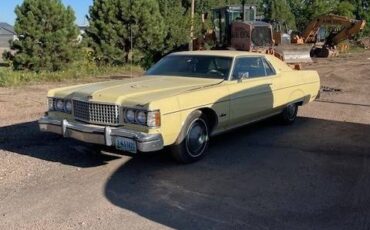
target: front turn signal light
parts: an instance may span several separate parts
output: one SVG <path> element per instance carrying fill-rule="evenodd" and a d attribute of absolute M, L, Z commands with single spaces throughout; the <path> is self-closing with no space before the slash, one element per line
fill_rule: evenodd
<path fill-rule="evenodd" d="M 147 126 L 150 127 L 160 127 L 161 125 L 161 118 L 160 111 L 158 110 L 156 111 L 152 111 L 148 112 L 147 117 Z"/>

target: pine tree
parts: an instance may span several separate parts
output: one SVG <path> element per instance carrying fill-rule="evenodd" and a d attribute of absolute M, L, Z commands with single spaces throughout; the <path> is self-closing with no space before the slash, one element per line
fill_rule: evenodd
<path fill-rule="evenodd" d="M 90 44 L 94 51 L 96 59 L 100 64 L 108 64 L 119 65 L 131 62 L 147 66 L 151 64 L 156 54 L 164 49 L 165 26 L 163 17 L 160 13 L 159 8 L 158 1 L 154 0 L 134 0 L 130 1 L 112 0 L 94 0 L 92 7 L 90 9 L 88 18 L 90 26 L 86 32 L 90 40 Z"/>
<path fill-rule="evenodd" d="M 186 45 L 189 41 L 190 37 L 190 28 L 191 22 L 190 17 L 186 14 L 186 10 L 181 3 L 181 1 L 165 0 L 158 0 L 160 8 L 161 15 L 163 16 L 165 23 L 165 27 L 166 35 L 164 41 L 164 49 L 161 54 L 166 54 L 181 47 Z"/>
<path fill-rule="evenodd" d="M 118 9 L 118 1 L 110 0 L 94 0 L 93 4 L 90 8 L 87 18 L 89 22 L 89 26 L 86 31 L 86 34 L 90 45 L 94 51 L 94 56 L 96 61 L 101 64 L 121 64 L 127 61 L 127 53 L 124 51 L 129 51 L 130 44 L 126 42 L 129 32 L 128 26 L 129 22 L 127 16 L 123 18 L 124 11 L 128 12 L 128 9 Z"/>
<path fill-rule="evenodd" d="M 75 19 L 74 13 L 72 9 L 63 5 L 60 0 L 24 0 L 22 4 L 16 7 L 16 15 L 15 30 L 19 39 L 11 42 L 11 49 L 16 51 L 15 55 L 12 59 L 12 64 L 15 70 L 20 70 L 25 69 L 37 71 L 43 70 L 52 71 L 60 70 L 66 67 L 73 61 L 75 48 L 77 44 L 76 40 L 78 35 L 78 30 L 74 23 Z"/>

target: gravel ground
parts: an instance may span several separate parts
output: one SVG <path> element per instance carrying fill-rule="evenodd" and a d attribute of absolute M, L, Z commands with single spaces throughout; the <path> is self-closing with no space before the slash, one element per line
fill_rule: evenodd
<path fill-rule="evenodd" d="M 46 109 L 46 90 L 66 83 L 37 85 L 18 88 L 0 88 L 0 229 L 209 229 L 370 229 L 370 52 L 333 59 L 322 59 L 305 67 L 319 71 L 325 89 L 320 100 L 301 108 L 297 122 L 291 126 L 280 126 L 272 119 L 242 128 L 213 139 L 208 156 L 200 162 L 190 165 L 179 165 L 173 162 L 166 151 L 133 158 L 112 152 L 102 151 L 76 141 L 63 139 L 55 135 L 39 133 L 36 121 Z"/>

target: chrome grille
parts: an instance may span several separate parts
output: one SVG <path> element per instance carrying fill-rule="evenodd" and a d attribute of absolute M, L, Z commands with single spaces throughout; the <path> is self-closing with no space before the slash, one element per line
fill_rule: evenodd
<path fill-rule="evenodd" d="M 79 120 L 87 122 L 96 124 L 119 125 L 119 109 L 118 105 L 101 104 L 97 103 L 87 102 L 75 100 L 73 100 L 73 113 L 76 120 Z"/>

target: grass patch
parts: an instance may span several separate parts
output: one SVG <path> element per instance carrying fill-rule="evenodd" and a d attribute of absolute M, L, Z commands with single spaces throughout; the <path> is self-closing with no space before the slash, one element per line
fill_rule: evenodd
<path fill-rule="evenodd" d="M 0 67 L 0 87 L 5 87 L 20 86 L 28 84 L 42 83 L 49 82 L 57 82 L 80 79 L 94 78 L 99 77 L 103 78 L 113 76 L 111 75 L 117 76 L 130 75 L 132 69 L 133 75 L 138 75 L 144 72 L 140 67 L 136 66 L 107 66 L 99 67 L 93 64 L 80 64 L 76 63 L 68 69 L 63 71 L 55 72 L 48 72 L 46 71 L 38 73 L 30 71 L 14 71 L 9 67 Z"/>
<path fill-rule="evenodd" d="M 349 51 L 349 53 L 362 53 L 366 51 L 367 50 L 363 48 L 365 47 L 362 47 L 356 44 L 357 45 L 351 45 Z"/>

